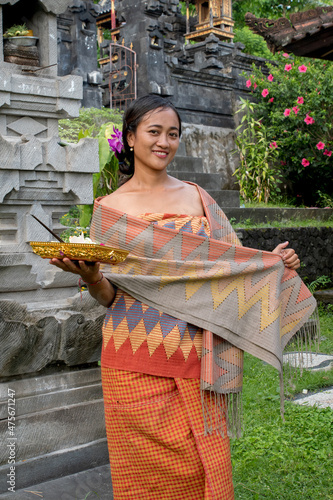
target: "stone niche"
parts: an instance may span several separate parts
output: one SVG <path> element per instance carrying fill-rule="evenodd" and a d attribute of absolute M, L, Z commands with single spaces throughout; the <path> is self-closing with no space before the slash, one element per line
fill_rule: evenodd
<path fill-rule="evenodd" d="M 93 202 L 92 174 L 99 170 L 98 144 L 95 139 L 86 138 L 77 144 L 62 146 L 58 136 L 58 119 L 78 116 L 82 98 L 83 78 L 78 75 L 59 76 L 57 56 L 57 16 L 63 13 L 73 1 L 61 0 L 0 0 L 0 276 L 0 433 L 3 444 L 8 438 L 7 411 L 8 389 L 14 389 L 16 397 L 16 418 L 15 435 L 18 444 L 16 451 L 17 489 L 26 487 L 85 466 L 87 443 L 93 441 L 92 451 L 98 449 L 97 456 L 107 460 L 99 447 L 100 440 L 105 441 L 105 432 L 100 391 L 99 370 L 96 366 L 100 354 L 101 332 L 104 310 L 85 294 L 82 301 L 78 293 L 76 277 L 58 270 L 32 252 L 29 241 L 49 241 L 53 237 L 30 216 L 35 215 L 57 234 L 61 232 L 60 218 L 73 204 L 89 204 Z M 32 31 L 36 42 L 34 63 L 20 59 L 19 48 L 10 53 L 16 57 L 15 62 L 5 61 L 3 34 L 10 26 L 24 24 Z M 8 458 L 5 445 L 0 458 L 0 494 L 7 491 Z M 91 434 L 87 430 L 87 422 L 99 422 Z M 71 470 L 70 456 L 75 457 L 75 466 Z"/>

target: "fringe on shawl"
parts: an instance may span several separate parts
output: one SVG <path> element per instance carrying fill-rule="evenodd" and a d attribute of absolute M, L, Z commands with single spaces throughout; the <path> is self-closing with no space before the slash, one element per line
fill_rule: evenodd
<path fill-rule="evenodd" d="M 223 394 L 218 393 L 212 390 L 208 391 L 201 391 L 201 397 L 204 425 L 205 435 L 211 434 L 214 432 L 218 432 L 224 438 L 224 419 L 226 420 L 227 432 L 229 437 L 236 438 L 240 438 L 242 431 L 242 417 L 243 413 L 242 400 L 242 392 Z"/>
<path fill-rule="evenodd" d="M 284 419 L 284 410 L 285 388 L 293 387 L 295 381 L 298 377 L 302 377 L 304 369 L 307 369 L 312 360 L 313 351 L 318 352 L 320 340 L 320 326 L 318 309 L 317 307 L 305 324 L 298 330 L 285 347 L 283 357 L 283 365 L 280 375 L 280 410 L 282 419 Z M 205 435 L 215 432 L 220 433 L 224 438 L 224 428 L 223 423 L 225 417 L 228 436 L 232 438 L 240 438 L 242 433 L 243 423 L 242 387 L 223 392 L 218 392 L 211 387 L 205 387 L 201 383 L 201 399 L 204 423 Z M 226 384 L 228 385 L 233 381 L 231 376 Z"/>
<path fill-rule="evenodd" d="M 283 418 L 284 408 L 283 402 L 284 398 L 284 389 L 289 387 L 293 388 L 294 384 L 298 377 L 302 377 L 304 369 L 307 369 L 312 361 L 312 355 L 318 352 L 320 340 L 320 326 L 318 308 L 317 307 L 307 321 L 296 333 L 290 340 L 284 349 L 283 360 L 283 369 L 280 376 L 281 402 L 281 414 Z"/>

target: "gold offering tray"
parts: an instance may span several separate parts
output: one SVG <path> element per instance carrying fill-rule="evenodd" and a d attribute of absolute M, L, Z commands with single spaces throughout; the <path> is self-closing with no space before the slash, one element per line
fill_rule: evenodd
<path fill-rule="evenodd" d="M 125 260 L 129 252 L 124 250 L 110 247 L 104 245 L 84 243 L 72 243 L 50 242 L 36 242 L 32 241 L 30 244 L 34 253 L 46 259 L 56 258 L 59 259 L 66 257 L 72 260 L 81 260 L 89 262 L 103 262 L 111 264 L 119 264 Z"/>

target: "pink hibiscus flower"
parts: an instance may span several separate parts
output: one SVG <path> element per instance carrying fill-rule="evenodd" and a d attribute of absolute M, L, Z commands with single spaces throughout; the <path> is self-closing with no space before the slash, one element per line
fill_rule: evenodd
<path fill-rule="evenodd" d="M 273 75 L 271 74 L 267 77 L 268 81 L 272 82 L 274 79 Z"/>
<path fill-rule="evenodd" d="M 251 87 L 251 80 L 250 79 L 246 81 L 246 87 L 249 87 L 247 88 Z"/>
<path fill-rule="evenodd" d="M 286 64 L 285 67 L 285 71 L 289 71 L 288 72 L 292 69 L 292 65 L 290 64 Z"/>
<path fill-rule="evenodd" d="M 292 108 L 296 116 L 298 114 L 299 108 L 296 106 L 295 106 Z"/>
<path fill-rule="evenodd" d="M 303 167 L 306 167 L 310 165 L 310 162 L 305 158 L 303 158 L 301 164 L 302 162 Z"/>
<path fill-rule="evenodd" d="M 270 143 L 269 147 L 273 149 L 273 148 L 277 148 L 278 146 L 276 141 L 274 141 Z"/>
<path fill-rule="evenodd" d="M 270 100 L 268 101 L 272 103 L 274 101 L 274 97 L 273 97 L 269 99 Z"/>
<path fill-rule="evenodd" d="M 330 151 L 327 149 L 326 148 L 323 154 L 327 156 L 331 157 L 332 153 L 332 151 Z"/>
<path fill-rule="evenodd" d="M 257 87 L 257 84 L 255 82 L 254 84 L 254 89 L 258 88 Z"/>
<path fill-rule="evenodd" d="M 299 104 L 303 104 L 304 102 L 304 98 L 302 97 L 298 97 L 297 102 Z"/>
<path fill-rule="evenodd" d="M 290 115 L 291 111 L 289 108 L 286 108 L 284 112 L 284 116 L 287 117 Z"/>
<path fill-rule="evenodd" d="M 304 120 L 305 123 L 308 124 L 313 124 L 315 122 L 314 117 L 313 119 L 310 115 L 309 117 L 309 114 L 306 114 L 306 116 Z"/>
<path fill-rule="evenodd" d="M 307 70 L 307 66 L 305 66 L 304 64 L 298 67 L 299 71 L 300 72 L 305 73 Z"/>
<path fill-rule="evenodd" d="M 263 97 L 266 97 L 269 93 L 268 89 L 263 89 L 262 93 L 261 93 Z"/>
<path fill-rule="evenodd" d="M 320 141 L 320 142 L 317 143 L 316 146 L 318 150 L 323 150 L 325 148 L 325 144 L 324 143 Z"/>

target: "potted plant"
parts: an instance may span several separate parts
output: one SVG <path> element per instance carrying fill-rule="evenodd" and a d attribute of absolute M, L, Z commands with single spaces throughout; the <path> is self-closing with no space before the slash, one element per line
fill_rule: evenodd
<path fill-rule="evenodd" d="M 3 36 L 7 40 L 11 43 L 13 43 L 16 45 L 31 46 L 36 45 L 38 38 L 33 36 L 33 31 L 28 29 L 25 23 L 20 25 L 16 24 L 7 29 Z"/>

